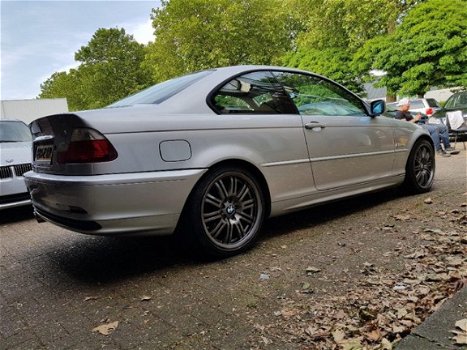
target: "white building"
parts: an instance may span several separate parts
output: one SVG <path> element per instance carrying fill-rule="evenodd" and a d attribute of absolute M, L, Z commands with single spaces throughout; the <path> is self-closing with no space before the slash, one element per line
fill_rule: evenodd
<path fill-rule="evenodd" d="M 16 100 L 2 100 L 1 103 L 0 119 L 18 119 L 23 121 L 27 124 L 36 119 L 48 115 L 68 112 L 68 107 L 66 98 L 59 98 L 55 99 L 38 99 Z"/>

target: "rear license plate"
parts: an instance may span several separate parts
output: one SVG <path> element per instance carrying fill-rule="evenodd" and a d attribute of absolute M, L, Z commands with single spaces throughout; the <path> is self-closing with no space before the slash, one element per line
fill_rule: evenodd
<path fill-rule="evenodd" d="M 53 150 L 53 145 L 38 145 L 36 149 L 35 156 L 35 160 L 36 162 L 45 163 L 51 163 Z"/>

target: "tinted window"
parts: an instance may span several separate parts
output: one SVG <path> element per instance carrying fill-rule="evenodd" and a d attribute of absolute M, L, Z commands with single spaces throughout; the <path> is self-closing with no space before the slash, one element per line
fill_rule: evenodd
<path fill-rule="evenodd" d="M 257 71 L 234 78 L 217 91 L 213 97 L 212 102 L 216 111 L 222 114 L 231 114 L 235 113 L 240 114 L 296 114 L 296 110 L 290 100 L 269 71 Z"/>
<path fill-rule="evenodd" d="M 212 72 L 213 71 L 202 71 L 173 79 L 157 84 L 131 96 L 127 97 L 108 106 L 106 108 L 123 107 L 139 104 L 157 104 L 162 102 L 183 90 L 194 83 Z"/>
<path fill-rule="evenodd" d="M 274 71 L 273 73 L 295 104 L 300 114 L 307 115 L 349 116 L 360 116 L 367 113 L 361 100 L 344 89 L 324 79 L 314 76 L 297 73 L 283 72 L 278 72 Z"/>
<path fill-rule="evenodd" d="M 7 121 L 0 121 L 0 142 L 22 142 L 31 141 L 32 137 L 29 128 L 25 124 L 21 122 Z"/>
<path fill-rule="evenodd" d="M 427 104 L 428 102 L 429 107 L 440 107 L 438 103 L 435 99 L 429 98 L 427 100 L 426 98 Z"/>

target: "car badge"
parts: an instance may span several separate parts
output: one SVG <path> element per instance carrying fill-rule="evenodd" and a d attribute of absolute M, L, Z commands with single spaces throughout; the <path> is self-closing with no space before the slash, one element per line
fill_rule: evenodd
<path fill-rule="evenodd" d="M 11 164 L 9 163 L 13 163 L 14 159 L 8 159 L 7 161 L 6 159 L 6 163 Z"/>

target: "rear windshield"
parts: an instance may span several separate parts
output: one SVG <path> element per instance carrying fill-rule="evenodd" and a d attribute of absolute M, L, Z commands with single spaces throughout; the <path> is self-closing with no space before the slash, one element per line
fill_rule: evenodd
<path fill-rule="evenodd" d="M 427 103 L 428 103 L 429 107 L 440 107 L 438 103 L 435 99 L 431 98 L 427 98 L 429 99 L 426 99 Z"/>
<path fill-rule="evenodd" d="M 467 108 L 467 92 L 462 92 L 464 93 L 455 94 L 450 97 L 446 103 L 445 108 L 451 108 L 449 109 L 458 108 Z"/>
<path fill-rule="evenodd" d="M 410 109 L 421 109 L 425 108 L 425 106 L 421 100 L 413 100 L 411 101 L 410 102 Z"/>
<path fill-rule="evenodd" d="M 212 70 L 206 70 L 208 71 L 203 71 L 186 75 L 163 82 L 152 86 L 142 91 L 118 101 L 106 107 L 108 108 L 123 107 L 139 104 L 158 104 L 173 96 L 212 72 Z"/>
<path fill-rule="evenodd" d="M 23 122 L 17 121 L 0 121 L 0 143 L 13 142 L 24 142 L 31 141 L 32 137 L 29 129 Z"/>

